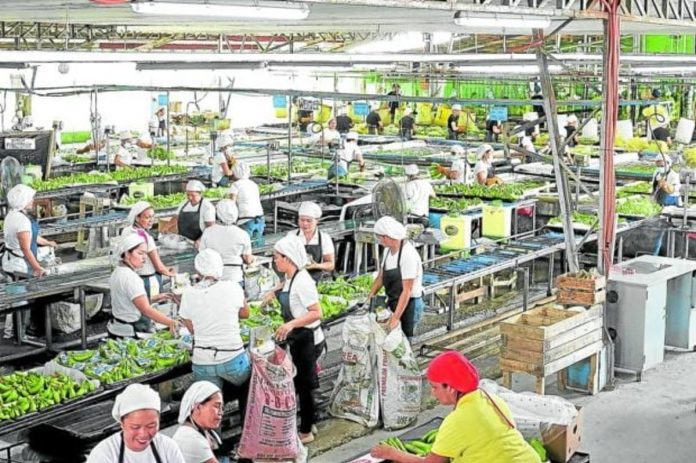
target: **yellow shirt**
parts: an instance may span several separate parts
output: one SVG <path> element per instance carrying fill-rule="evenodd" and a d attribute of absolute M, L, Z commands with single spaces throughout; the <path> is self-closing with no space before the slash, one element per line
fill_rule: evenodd
<path fill-rule="evenodd" d="M 454 411 L 448 415 L 442 423 L 431 451 L 437 455 L 450 458 L 452 463 L 539 463 L 540 459 L 532 448 L 525 441 L 520 433 L 514 429 L 502 418 L 493 405 L 481 391 L 477 390 L 460 398 Z M 503 400 L 491 394 L 492 398 L 504 414 L 512 421 L 511 412 Z"/>

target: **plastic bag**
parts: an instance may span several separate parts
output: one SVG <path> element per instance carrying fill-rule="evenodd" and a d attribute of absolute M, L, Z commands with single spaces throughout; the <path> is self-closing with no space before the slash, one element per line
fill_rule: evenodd
<path fill-rule="evenodd" d="M 375 349 L 371 326 L 374 321 L 374 314 L 367 313 L 348 316 L 345 321 L 342 332 L 343 343 L 342 356 L 342 366 L 330 397 L 329 413 L 335 417 L 354 421 L 366 427 L 373 427 L 377 425 L 379 420 L 379 395 Z"/>
<path fill-rule="evenodd" d="M 297 403 L 293 379 L 295 371 L 290 354 L 277 346 L 274 353 L 269 356 L 263 356 L 251 351 L 252 374 L 245 420 L 238 453 L 240 457 L 257 460 L 294 460 L 299 454 L 297 431 Z"/>
<path fill-rule="evenodd" d="M 400 325 L 388 333 L 376 322 L 371 323 L 376 346 L 380 399 L 383 424 L 386 429 L 400 429 L 408 426 L 416 420 L 420 412 L 422 388 L 422 374 L 407 338 L 401 329 Z"/>
<path fill-rule="evenodd" d="M 159 244 L 164 248 L 176 250 L 184 250 L 191 249 L 193 246 L 192 242 L 186 238 L 180 235 L 176 234 L 160 234 L 158 238 Z"/>

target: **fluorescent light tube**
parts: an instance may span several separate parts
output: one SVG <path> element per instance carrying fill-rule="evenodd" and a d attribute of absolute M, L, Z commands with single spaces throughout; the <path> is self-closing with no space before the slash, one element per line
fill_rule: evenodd
<path fill-rule="evenodd" d="M 245 18 L 271 20 L 305 20 L 309 15 L 309 7 L 300 3 L 278 2 L 279 6 L 271 6 L 267 4 L 262 4 L 237 5 L 178 3 L 154 1 L 130 3 L 134 13 L 167 16 L 209 17 L 218 18 Z"/>
<path fill-rule="evenodd" d="M 534 16 L 530 17 L 526 16 L 502 15 L 498 14 L 481 16 L 472 15 L 466 12 L 459 11 L 455 13 L 454 21 L 455 25 L 476 28 L 496 27 L 506 29 L 544 29 L 550 26 L 551 22 L 550 18 Z"/>

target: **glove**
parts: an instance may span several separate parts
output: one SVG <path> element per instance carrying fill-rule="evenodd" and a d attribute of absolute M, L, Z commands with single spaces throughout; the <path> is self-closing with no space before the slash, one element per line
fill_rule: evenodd
<path fill-rule="evenodd" d="M 438 165 L 437 168 L 437 172 L 443 175 L 447 175 L 449 171 L 450 170 L 440 165 Z"/>

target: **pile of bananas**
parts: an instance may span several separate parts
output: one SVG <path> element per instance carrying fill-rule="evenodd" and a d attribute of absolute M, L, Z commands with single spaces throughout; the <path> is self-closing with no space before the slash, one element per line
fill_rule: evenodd
<path fill-rule="evenodd" d="M 397 437 L 391 437 L 380 443 L 395 448 L 401 451 L 420 456 L 426 456 L 429 454 L 437 436 L 438 430 L 437 428 L 426 433 L 422 438 L 408 441 L 402 441 Z"/>
<path fill-rule="evenodd" d="M 89 381 L 78 382 L 66 375 L 58 374 L 49 376 L 34 372 L 24 372 L 20 371 L 9 375 L 0 377 L 0 421 L 17 418 L 29 413 L 33 413 L 92 392 L 96 389 L 95 385 Z"/>

